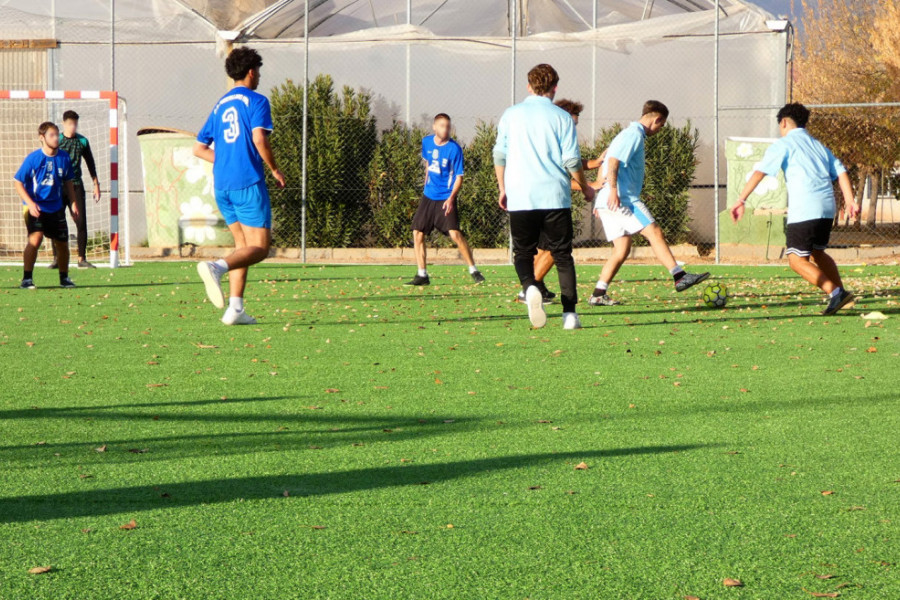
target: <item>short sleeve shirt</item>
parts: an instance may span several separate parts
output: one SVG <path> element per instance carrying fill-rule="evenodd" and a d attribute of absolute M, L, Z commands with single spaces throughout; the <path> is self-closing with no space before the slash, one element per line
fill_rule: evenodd
<path fill-rule="evenodd" d="M 28 155 L 16 173 L 14 178 L 22 183 L 28 195 L 39 207 L 42 212 L 58 212 L 64 208 L 63 195 L 63 186 L 65 181 L 73 179 L 73 171 L 69 156 L 64 150 L 58 150 L 56 156 L 47 156 L 42 149 L 38 149 Z"/>
<path fill-rule="evenodd" d="M 610 146 L 603 164 L 603 174 L 608 176 L 608 158 L 616 158 L 620 163 L 617 178 L 618 185 L 617 189 L 621 203 L 629 207 L 640 200 L 645 174 L 645 149 L 646 131 L 641 123 L 633 122 L 615 137 Z M 600 202 L 599 194 L 596 202 Z"/>
<path fill-rule="evenodd" d="M 441 145 L 436 144 L 433 134 L 424 138 L 422 142 L 422 158 L 427 164 L 427 177 L 424 190 L 424 195 L 431 200 L 442 201 L 449 198 L 457 177 L 464 176 L 464 168 L 463 151 L 457 142 L 451 139 Z"/>

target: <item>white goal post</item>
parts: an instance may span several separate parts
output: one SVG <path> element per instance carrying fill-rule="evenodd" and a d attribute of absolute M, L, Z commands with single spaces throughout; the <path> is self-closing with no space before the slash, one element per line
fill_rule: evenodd
<path fill-rule="evenodd" d="M 127 176 L 124 162 L 126 157 L 124 100 L 115 91 L 51 90 L 0 90 L 0 202 L 0 259 L 19 260 L 27 237 L 22 219 L 21 202 L 13 187 L 13 176 L 27 154 L 39 147 L 37 128 L 40 123 L 46 121 L 57 123 L 62 131 L 62 114 L 67 110 L 75 110 L 79 115 L 78 132 L 88 138 L 95 161 L 101 194 L 99 204 L 93 200 L 93 186 L 86 164 L 81 164 L 86 196 L 87 229 L 86 256 L 97 262 L 107 262 L 113 268 L 130 263 L 127 232 L 128 206 Z M 124 256 L 120 264 L 121 229 L 119 224 L 124 222 L 126 231 Z M 74 223 L 70 221 L 70 245 L 74 244 L 76 233 Z M 42 257 L 49 257 L 49 244 L 43 244 Z M 120 206 L 124 214 L 120 220 Z"/>

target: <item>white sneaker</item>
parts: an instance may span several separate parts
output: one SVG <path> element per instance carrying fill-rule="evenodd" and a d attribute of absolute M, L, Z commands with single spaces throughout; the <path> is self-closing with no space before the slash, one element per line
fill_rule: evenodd
<path fill-rule="evenodd" d="M 570 330 L 581 329 L 582 327 L 578 313 L 572 312 L 568 312 L 563 314 L 563 328 L 566 330 Z"/>
<path fill-rule="evenodd" d="M 212 304 L 217 308 L 224 308 L 225 304 L 225 298 L 221 286 L 221 275 L 213 263 L 209 262 L 199 262 L 197 265 L 198 274 L 205 285 L 206 292 Z"/>
<path fill-rule="evenodd" d="M 221 320 L 225 325 L 249 325 L 258 324 L 255 318 L 249 315 L 244 311 L 238 311 L 230 307 L 229 307 L 224 314 Z"/>
<path fill-rule="evenodd" d="M 537 287 L 532 285 L 528 287 L 525 293 L 525 299 L 528 310 L 529 320 L 534 328 L 541 328 L 545 326 L 547 320 L 546 313 L 543 306 L 543 298 L 541 292 Z"/>

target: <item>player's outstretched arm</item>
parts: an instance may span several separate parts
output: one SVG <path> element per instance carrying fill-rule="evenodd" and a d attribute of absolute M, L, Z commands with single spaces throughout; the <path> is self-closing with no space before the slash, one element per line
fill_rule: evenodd
<path fill-rule="evenodd" d="M 269 141 L 268 136 L 270 132 L 262 128 L 258 127 L 253 130 L 252 138 L 253 142 L 265 163 L 269 166 L 278 185 L 281 189 L 285 187 L 285 177 L 278 168 Z"/>
<path fill-rule="evenodd" d="M 853 191 L 851 182 L 848 174 L 845 172 L 838 175 L 838 181 L 844 200 L 845 204 L 848 208 L 851 219 L 855 219 L 860 212 L 860 208 L 855 199 L 855 195 Z"/>
<path fill-rule="evenodd" d="M 732 207 L 731 212 L 732 220 L 736 223 L 743 217 L 745 210 L 745 204 L 747 199 L 760 183 L 766 176 L 766 174 L 760 171 L 754 171 L 751 175 L 740 195 L 736 204 Z"/>
<path fill-rule="evenodd" d="M 213 149 L 207 144 L 200 142 L 196 142 L 194 146 L 193 151 L 194 156 L 212 163 L 214 162 L 215 154 Z"/>
<path fill-rule="evenodd" d="M 36 218 L 40 216 L 40 209 L 27 193 L 23 183 L 16 179 L 14 181 L 15 189 L 20 197 L 25 203 L 31 216 Z"/>

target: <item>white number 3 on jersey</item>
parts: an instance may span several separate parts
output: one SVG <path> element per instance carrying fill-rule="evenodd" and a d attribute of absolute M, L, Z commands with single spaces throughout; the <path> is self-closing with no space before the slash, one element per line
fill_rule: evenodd
<path fill-rule="evenodd" d="M 226 143 L 232 143 L 236 141 L 240 135 L 240 130 L 239 119 L 237 111 L 234 107 L 230 107 L 222 114 L 222 121 L 229 126 L 224 132 L 224 139 Z"/>

